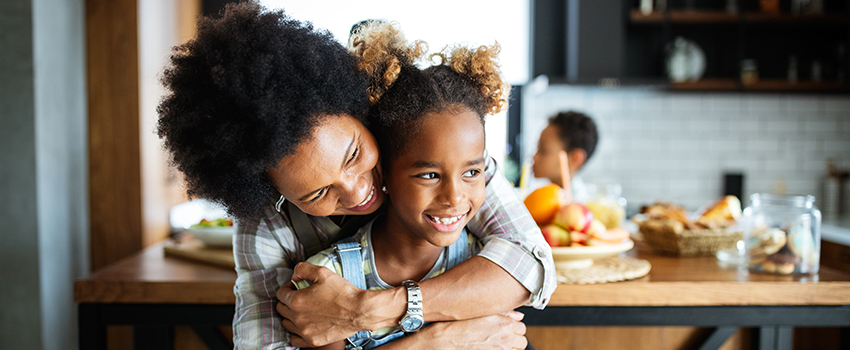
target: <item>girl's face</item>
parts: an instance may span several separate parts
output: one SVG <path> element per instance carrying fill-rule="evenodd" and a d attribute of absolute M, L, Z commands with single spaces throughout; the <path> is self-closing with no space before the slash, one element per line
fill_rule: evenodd
<path fill-rule="evenodd" d="M 295 153 L 280 160 L 276 167 L 267 171 L 276 189 L 289 201 L 293 203 L 306 213 L 315 216 L 346 215 L 365 215 L 375 211 L 383 204 L 384 197 L 380 189 L 381 177 L 379 163 L 379 151 L 375 138 L 359 120 L 349 115 L 335 115 L 322 118 L 317 126 L 313 129 L 311 137 L 298 146 Z"/>
<path fill-rule="evenodd" d="M 419 132 L 411 139 L 405 152 L 392 161 L 385 180 L 391 204 L 388 208 L 387 226 L 398 231 L 410 233 L 412 239 L 422 239 L 435 246 L 445 247 L 454 243 L 462 229 L 481 205 L 485 196 L 484 168 L 485 164 L 484 153 L 485 143 L 484 128 L 476 114 L 465 108 L 460 111 L 433 113 L 425 116 Z"/>

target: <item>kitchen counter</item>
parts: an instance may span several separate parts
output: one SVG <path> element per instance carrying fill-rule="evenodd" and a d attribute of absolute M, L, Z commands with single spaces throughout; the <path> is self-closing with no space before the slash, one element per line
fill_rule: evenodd
<path fill-rule="evenodd" d="M 821 232 L 822 240 L 824 240 L 843 245 L 850 246 L 850 216 L 845 216 L 834 219 L 827 219 L 822 222 Z"/>
<path fill-rule="evenodd" d="M 591 285 L 559 285 L 545 311 L 521 308 L 526 315 L 525 322 L 531 326 L 549 325 L 568 326 L 591 325 L 602 326 L 625 325 L 681 326 L 688 325 L 715 328 L 705 345 L 724 341 L 740 327 L 759 327 L 761 336 L 779 349 L 793 341 L 793 326 L 850 327 L 850 274 L 822 266 L 819 274 L 786 276 L 752 274 L 740 269 L 720 266 L 715 258 L 680 258 L 654 255 L 643 242 L 636 242 L 636 247 L 628 255 L 650 261 L 652 268 L 648 276 L 632 281 Z M 174 325 L 190 325 L 206 343 L 222 345 L 222 336 L 211 331 L 216 325 L 230 325 L 234 310 L 233 284 L 237 274 L 232 270 L 164 256 L 161 242 L 75 282 L 75 300 L 79 305 L 80 349 L 106 349 L 106 325 L 131 325 L 136 327 L 136 349 L 170 349 L 168 333 Z"/>

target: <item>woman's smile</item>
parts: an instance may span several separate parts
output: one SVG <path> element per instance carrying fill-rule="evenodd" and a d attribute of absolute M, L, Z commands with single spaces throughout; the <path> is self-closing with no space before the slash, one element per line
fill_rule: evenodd
<path fill-rule="evenodd" d="M 375 190 L 376 186 L 373 182 L 370 191 L 367 197 L 361 203 L 354 207 L 348 208 L 350 210 L 360 212 L 364 211 L 369 210 L 376 200 L 377 198 L 375 195 Z"/>
<path fill-rule="evenodd" d="M 318 125 L 314 127 L 312 134 L 301 143 L 294 154 L 284 157 L 275 168 L 269 169 L 268 174 L 276 188 L 286 199 L 308 214 L 316 216 L 345 215 L 363 215 L 372 213 L 383 204 L 384 194 L 378 188 L 381 181 L 378 146 L 374 137 L 359 120 L 349 115 L 330 115 L 323 118 Z"/>

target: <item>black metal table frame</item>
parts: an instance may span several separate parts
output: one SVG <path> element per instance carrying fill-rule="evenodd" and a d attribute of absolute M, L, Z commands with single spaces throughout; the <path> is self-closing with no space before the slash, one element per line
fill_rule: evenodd
<path fill-rule="evenodd" d="M 739 327 L 759 327 L 759 336 L 755 346 L 760 350 L 791 350 L 793 342 L 793 328 L 797 326 L 808 327 L 841 327 L 841 349 L 850 348 L 850 306 L 711 306 L 689 307 L 606 307 L 595 306 L 578 307 L 551 306 L 542 311 L 525 307 L 518 309 L 525 314 L 524 322 L 529 326 L 693 326 L 714 328 L 711 333 L 697 349 L 718 349 Z M 134 342 L 136 350 L 155 349 L 169 350 L 173 348 L 173 326 L 190 326 L 212 350 L 231 349 L 230 343 L 215 327 L 230 325 L 234 314 L 234 305 L 137 304 L 84 303 L 79 305 L 79 344 L 81 350 L 106 350 L 106 327 L 110 325 L 134 326 Z"/>

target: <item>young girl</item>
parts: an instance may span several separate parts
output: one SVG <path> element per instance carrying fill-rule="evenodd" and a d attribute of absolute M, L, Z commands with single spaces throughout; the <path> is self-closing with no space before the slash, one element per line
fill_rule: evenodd
<path fill-rule="evenodd" d="M 416 282 L 438 275 L 481 250 L 481 243 L 464 229 L 484 201 L 485 134 L 484 115 L 499 112 L 505 103 L 503 94 L 506 90 L 495 62 L 498 45 L 476 49 L 456 48 L 449 54 L 436 54 L 443 61 L 422 71 L 413 64 L 424 51 L 421 42 L 407 47 L 392 24 L 373 22 L 360 30 L 359 35 L 353 39 L 353 50 L 371 77 L 370 100 L 373 104 L 369 120 L 380 145 L 384 172 L 382 191 L 387 195 L 386 211 L 361 228 L 355 235 L 308 259 L 309 263 L 329 268 L 361 288 L 375 290 L 405 286 L 413 293 L 418 293 Z M 346 340 L 327 347 L 339 349 L 347 343 L 350 348 L 372 348 L 385 344 L 421 327 L 423 323 L 420 305 L 410 305 L 413 310 L 399 326 L 359 332 Z M 308 285 L 303 281 L 295 283 L 303 288 Z"/>

